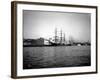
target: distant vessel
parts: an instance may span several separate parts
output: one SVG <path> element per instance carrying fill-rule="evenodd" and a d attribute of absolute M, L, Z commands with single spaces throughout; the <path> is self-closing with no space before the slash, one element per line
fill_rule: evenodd
<path fill-rule="evenodd" d="M 57 30 L 57 28 L 55 28 L 55 33 L 54 38 L 49 38 L 49 40 L 48 40 L 50 45 L 55 45 L 53 46 L 60 45 L 66 45 L 65 33 L 62 32 L 62 28 L 59 33 Z"/>

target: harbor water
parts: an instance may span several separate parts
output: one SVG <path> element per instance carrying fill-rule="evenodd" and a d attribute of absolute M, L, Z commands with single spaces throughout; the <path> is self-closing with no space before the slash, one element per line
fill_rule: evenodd
<path fill-rule="evenodd" d="M 69 67 L 84 66 L 90 66 L 91 64 L 91 54 L 90 50 L 91 52 L 90 48 L 91 50 L 90 46 L 55 46 L 57 47 L 53 46 L 48 47 L 44 46 L 46 47 L 24 47 L 23 50 L 23 69 L 31 69 L 46 68 L 50 68 L 65 67 Z"/>

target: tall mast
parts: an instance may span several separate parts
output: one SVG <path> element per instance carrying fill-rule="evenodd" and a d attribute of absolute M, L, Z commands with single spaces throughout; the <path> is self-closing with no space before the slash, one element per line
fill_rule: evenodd
<path fill-rule="evenodd" d="M 55 28 L 55 43 L 57 43 L 57 28 Z"/>
<path fill-rule="evenodd" d="M 61 28 L 60 35 L 60 44 L 62 44 L 62 30 Z"/>

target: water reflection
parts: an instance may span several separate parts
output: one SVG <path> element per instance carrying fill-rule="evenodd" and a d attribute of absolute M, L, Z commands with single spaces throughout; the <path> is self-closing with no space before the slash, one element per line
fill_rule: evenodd
<path fill-rule="evenodd" d="M 68 46 L 70 47 L 66 46 L 68 47 L 64 46 L 60 46 L 62 47 L 24 47 L 23 52 L 24 50 L 23 56 L 24 54 L 23 59 L 23 69 L 29 69 L 44 68 L 48 68 L 63 67 L 67 67 L 82 66 L 89 66 L 91 65 L 90 50 L 90 46 Z"/>

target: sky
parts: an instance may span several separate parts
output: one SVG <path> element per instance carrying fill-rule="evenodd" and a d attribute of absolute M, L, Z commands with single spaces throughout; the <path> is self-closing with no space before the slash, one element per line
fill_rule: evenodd
<path fill-rule="evenodd" d="M 91 32 L 91 14 L 89 13 L 83 13 L 67 12 L 62 12 L 46 11 L 41 11 L 27 10 L 23 10 L 23 36 L 26 40 L 27 38 L 30 39 L 36 39 L 42 37 L 48 39 L 54 37 L 55 29 L 56 28 L 57 28 L 58 34 L 58 36 L 60 31 L 62 28 L 62 32 L 65 33 L 66 40 L 70 39 L 68 38 L 71 37 L 75 40 L 80 41 L 90 41 L 91 37 L 90 38 Z"/>

